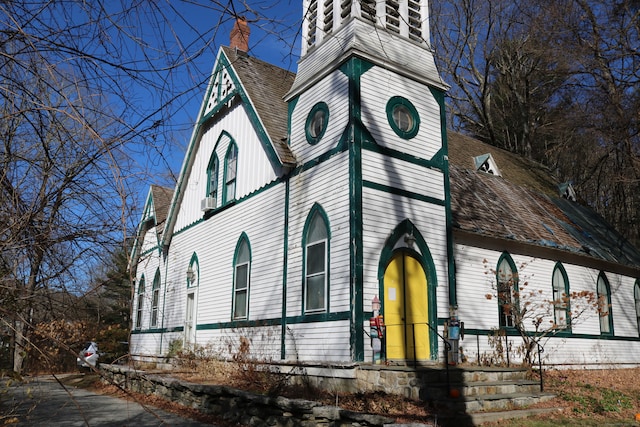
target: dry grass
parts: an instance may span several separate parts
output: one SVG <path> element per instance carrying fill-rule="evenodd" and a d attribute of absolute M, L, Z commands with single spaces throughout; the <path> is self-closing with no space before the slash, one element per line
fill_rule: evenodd
<path fill-rule="evenodd" d="M 545 391 L 556 394 L 556 398 L 535 407 L 556 407 L 564 410 L 545 415 L 539 418 L 552 423 L 543 425 L 612 425 L 610 424 L 640 426 L 636 421 L 636 414 L 640 412 L 640 368 L 630 369 L 585 370 L 551 370 L 545 372 Z M 401 422 L 426 422 L 434 419 L 436 414 L 421 402 L 381 393 L 335 394 L 303 387 L 284 387 L 280 386 L 277 393 L 286 396 L 307 398 L 320 401 L 328 405 L 336 405 L 349 410 L 377 414 L 396 418 Z M 275 385 L 274 374 L 261 372 L 233 363 L 209 361 L 190 372 L 181 374 L 181 378 L 193 382 L 220 383 L 261 393 L 274 394 L 268 387 Z M 495 425 L 522 426 L 523 420 L 499 423 Z M 532 425 L 537 425 L 535 417 Z"/>
<path fill-rule="evenodd" d="M 519 420 L 508 420 L 487 425 L 492 426 L 550 426 L 554 425 L 573 426 L 640 426 L 640 418 L 636 418 L 640 412 L 640 368 L 628 369 L 582 370 L 553 370 L 545 372 L 545 391 L 556 394 L 557 398 L 536 406 L 541 407 L 560 407 L 562 411 L 538 417 L 533 417 L 527 421 Z"/>
<path fill-rule="evenodd" d="M 557 398 L 536 407 L 558 407 L 564 410 L 526 420 L 508 420 L 486 425 L 515 427 L 519 426 L 544 427 L 560 425 L 565 426 L 640 426 L 640 422 L 636 422 L 636 414 L 640 412 L 640 368 L 614 370 L 554 370 L 545 372 L 545 390 L 556 394 Z M 316 400 L 328 405 L 336 405 L 348 410 L 382 415 L 393 418 L 403 423 L 431 423 L 437 415 L 422 402 L 380 393 L 335 394 L 300 386 L 280 387 L 278 395 Z M 226 385 L 265 394 L 272 393 L 275 374 L 254 369 L 248 371 L 244 360 L 242 367 L 243 373 L 239 376 L 239 362 L 222 362 L 215 360 L 208 360 L 189 367 L 180 367 L 171 374 L 191 382 Z M 185 408 L 157 398 L 128 393 L 128 397 L 147 404 L 185 415 Z M 215 421 L 210 417 L 206 417 L 190 409 L 188 416 L 207 422 Z M 99 390 L 124 396 L 122 392 L 111 386 L 99 385 Z"/>

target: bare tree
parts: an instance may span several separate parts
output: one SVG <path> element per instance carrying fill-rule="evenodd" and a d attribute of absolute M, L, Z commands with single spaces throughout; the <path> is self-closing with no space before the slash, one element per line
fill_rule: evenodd
<path fill-rule="evenodd" d="M 449 101 L 449 124 L 494 145 L 528 156 L 547 165 L 560 181 L 572 181 L 580 197 L 594 208 L 633 242 L 640 243 L 639 198 L 640 141 L 637 110 L 640 106 L 640 50 L 640 13 L 637 1 L 571 0 L 554 1 L 450 0 L 433 3 L 432 21 L 436 58 L 446 80 L 452 84 Z"/>
<path fill-rule="evenodd" d="M 640 243 L 640 122 L 640 117 L 637 113 L 640 107 L 640 9 L 637 2 L 622 0 L 613 2 L 576 0 L 575 5 L 581 19 L 570 28 L 573 44 L 568 47 L 575 55 L 575 60 L 580 72 L 575 87 L 583 93 L 579 105 L 582 120 L 578 129 L 590 139 L 593 152 L 590 162 L 580 178 L 579 184 L 587 201 L 635 242 Z M 571 165 L 564 164 L 561 168 L 569 169 Z"/>
<path fill-rule="evenodd" d="M 500 306 L 501 315 L 508 318 L 507 326 L 517 331 L 523 343 L 516 349 L 522 356 L 523 362 L 528 365 L 533 365 L 536 361 L 538 346 L 543 346 L 552 337 L 560 332 L 569 330 L 590 317 L 606 315 L 608 308 L 602 304 L 595 291 L 587 290 L 573 291 L 567 294 L 563 292 L 557 295 L 549 295 L 540 288 L 540 284 L 533 283 L 534 278 L 526 274 L 525 268 L 536 260 L 519 264 L 518 269 L 519 273 L 497 271 L 489 266 L 488 260 L 484 259 L 483 264 L 484 272 L 491 291 L 484 296 L 489 300 L 496 300 Z M 498 334 L 504 336 L 504 327 Z"/>
<path fill-rule="evenodd" d="M 165 170 L 166 184 L 175 180 L 171 156 L 185 147 L 219 42 L 228 43 L 226 26 L 240 15 L 247 15 L 265 33 L 290 33 L 291 22 L 282 22 L 267 16 L 278 1 L 255 2 L 253 10 L 244 2 L 230 0 L 174 3 L 169 1 L 109 2 L 96 0 L 77 2 L 0 2 L 0 176 L 0 327 L 12 336 L 13 370 L 21 372 L 33 322 L 41 319 L 36 302 L 58 290 L 78 295 L 89 290 L 93 273 L 106 253 L 113 253 L 114 245 L 123 248 L 137 218 L 138 199 L 149 175 L 157 182 Z M 193 98 L 199 98 L 192 116 L 176 123 L 175 116 Z M 193 18 L 205 14 L 211 16 L 200 29 L 192 24 Z M 218 33 L 222 28 L 224 36 L 218 42 Z"/>

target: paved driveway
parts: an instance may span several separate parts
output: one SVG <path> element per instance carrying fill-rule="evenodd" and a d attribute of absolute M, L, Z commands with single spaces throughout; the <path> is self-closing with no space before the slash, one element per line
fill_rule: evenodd
<path fill-rule="evenodd" d="M 49 427 L 66 426 L 136 427 L 159 426 L 186 426 L 190 427 L 211 426 L 211 424 L 205 424 L 171 414 L 153 407 L 145 407 L 135 402 L 110 396 L 97 394 L 83 388 L 75 388 L 72 382 L 64 388 L 51 376 L 42 376 L 29 379 L 29 381 L 21 384 L 12 384 L 7 387 L 7 381 L 0 383 L 0 425 Z"/>

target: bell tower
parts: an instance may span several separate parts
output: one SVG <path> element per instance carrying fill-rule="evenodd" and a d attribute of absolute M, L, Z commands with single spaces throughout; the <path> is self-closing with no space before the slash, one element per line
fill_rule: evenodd
<path fill-rule="evenodd" d="M 438 326 L 438 301 L 454 304 L 454 275 L 444 104 L 444 96 L 447 86 L 440 78 L 430 44 L 428 0 L 304 0 L 301 55 L 295 80 L 285 99 L 289 104 L 289 143 L 300 165 L 291 178 L 288 196 L 291 230 L 304 229 L 303 219 L 312 211 L 322 211 L 330 232 L 327 270 L 327 313 L 302 313 L 307 319 L 312 314 L 333 327 L 347 327 L 351 357 L 355 361 L 365 360 L 370 353 L 369 340 L 363 332 L 363 325 L 370 318 L 369 303 L 375 296 L 395 303 L 383 303 L 382 314 L 405 310 L 405 300 L 400 301 L 400 285 L 394 285 L 396 277 L 391 274 L 399 264 L 415 266 L 415 276 L 421 279 L 409 284 L 402 275 L 402 285 L 408 289 L 406 301 L 420 303 L 419 324 Z M 403 341 L 404 334 L 390 328 L 389 336 L 397 340 L 397 354 L 411 354 L 420 359 L 431 360 L 438 356 L 437 336 L 425 325 L 420 344 Z M 292 308 L 287 314 L 295 317 L 296 311 Z"/>
<path fill-rule="evenodd" d="M 303 7 L 304 17 L 302 31 L 302 46 L 297 78 L 291 91 L 292 94 L 308 86 L 336 68 L 348 58 L 355 55 L 372 63 L 421 80 L 433 87 L 443 89 L 447 87 L 439 77 L 430 48 L 428 0 L 304 0 Z"/>
<path fill-rule="evenodd" d="M 382 1 L 370 0 L 306 0 L 305 7 L 306 14 L 304 19 L 302 56 L 304 56 L 308 50 L 319 45 L 336 30 L 353 18 L 356 17 L 420 44 L 429 45 L 428 10 L 427 0 L 386 0 Z"/>

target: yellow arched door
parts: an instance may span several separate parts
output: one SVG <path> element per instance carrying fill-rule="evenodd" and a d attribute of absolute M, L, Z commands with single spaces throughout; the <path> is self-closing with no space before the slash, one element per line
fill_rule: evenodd
<path fill-rule="evenodd" d="M 386 360 L 430 360 L 430 343 L 428 321 L 428 302 L 426 274 L 419 261 L 407 253 L 399 252 L 393 256 L 385 271 L 384 278 L 384 299 L 383 303 L 384 321 L 386 325 Z"/>

